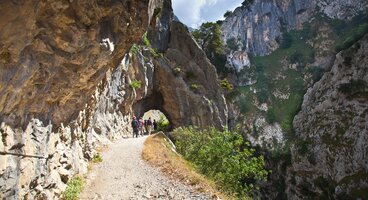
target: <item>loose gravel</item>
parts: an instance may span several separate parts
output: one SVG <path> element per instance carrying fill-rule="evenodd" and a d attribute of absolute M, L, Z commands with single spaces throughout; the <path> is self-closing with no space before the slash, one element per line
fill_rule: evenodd
<path fill-rule="evenodd" d="M 86 179 L 86 186 L 79 199 L 118 199 L 125 200 L 160 199 L 164 200 L 168 199 L 172 200 L 195 199 L 203 200 L 212 198 L 194 191 L 194 189 L 179 182 L 165 177 L 159 170 L 148 165 L 141 157 L 144 142 L 147 136 L 144 137 L 124 139 L 114 143 L 109 148 L 109 149 L 102 153 L 103 162 L 93 167 Z"/>

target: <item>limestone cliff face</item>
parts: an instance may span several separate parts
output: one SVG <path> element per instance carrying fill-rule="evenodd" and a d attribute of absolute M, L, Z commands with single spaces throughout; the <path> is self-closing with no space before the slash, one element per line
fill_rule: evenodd
<path fill-rule="evenodd" d="M 290 185 L 288 192 L 290 198 L 299 198 L 307 193 L 313 195 L 333 199 L 350 199 L 363 198 L 367 197 L 368 185 L 368 131 L 367 127 L 368 123 L 368 59 L 367 55 L 368 49 L 368 34 L 349 49 L 338 54 L 331 70 L 305 94 L 301 112 L 295 117 L 294 122 L 297 136 L 301 138 L 304 142 L 305 147 L 295 146 L 292 152 L 292 167 L 290 168 L 289 179 L 295 183 Z"/>
<path fill-rule="evenodd" d="M 141 115 L 150 109 L 161 109 L 171 121 L 173 126 L 190 125 L 224 127 L 227 122 L 227 106 L 217 79 L 216 71 L 182 25 L 177 23 L 172 23 L 171 1 L 149 0 L 145 1 L 71 1 L 67 2 L 49 1 L 0 2 L 0 10 L 3 14 L 0 18 L 0 74 L 0 151 L 24 156 L 0 155 L 0 197 L 10 199 L 43 199 L 59 199 L 66 186 L 67 181 L 76 174 L 86 174 L 89 160 L 97 153 L 95 149 L 116 139 L 131 136 L 130 120 L 132 115 Z M 143 34 L 147 29 L 152 46 L 140 46 L 137 51 L 129 51 L 133 43 L 139 43 Z M 132 88 L 131 81 L 140 81 L 142 86 L 138 88 Z"/>
<path fill-rule="evenodd" d="M 265 0 L 254 0 L 247 4 L 238 8 L 228 17 L 224 21 L 221 26 L 222 38 L 225 43 L 229 40 L 234 39 L 239 49 L 233 50 L 233 53 L 229 55 L 228 61 L 233 67 L 239 71 L 245 66 L 249 66 L 249 59 L 245 56 L 237 56 L 242 52 L 246 52 L 258 56 L 267 55 L 277 49 L 282 39 L 282 34 L 283 30 L 297 29 L 302 28 L 304 22 L 308 22 L 314 14 L 322 13 L 331 18 L 344 19 L 350 19 L 361 12 L 365 12 L 368 7 L 367 1 L 363 0 L 336 1 L 324 0 L 285 0 L 281 1 Z"/>
<path fill-rule="evenodd" d="M 33 118 L 39 119 L 45 123 L 59 124 L 69 122 L 78 115 L 79 110 L 91 99 L 97 85 L 102 79 L 108 69 L 117 66 L 126 51 L 131 47 L 132 43 L 139 40 L 149 23 L 149 0 L 142 1 L 75 1 L 71 2 L 49 1 L 1 1 L 0 6 L 2 16 L 0 22 L 0 50 L 2 54 L 0 88 L 0 116 L 1 120 L 11 125 L 25 128 L 28 122 Z"/>

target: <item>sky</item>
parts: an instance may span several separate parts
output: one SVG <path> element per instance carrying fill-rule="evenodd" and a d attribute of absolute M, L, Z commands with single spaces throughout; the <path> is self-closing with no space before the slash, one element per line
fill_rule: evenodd
<path fill-rule="evenodd" d="M 204 22 L 210 22 L 208 21 L 214 22 L 223 18 L 224 13 L 228 10 L 232 11 L 237 7 L 239 7 L 244 0 L 172 0 L 173 7 L 174 11 L 174 14 L 178 17 L 180 21 L 189 26 L 193 28 L 197 28 L 199 26 Z"/>

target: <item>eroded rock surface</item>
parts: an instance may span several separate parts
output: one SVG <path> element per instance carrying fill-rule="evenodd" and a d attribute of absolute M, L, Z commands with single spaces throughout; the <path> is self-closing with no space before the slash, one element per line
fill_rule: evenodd
<path fill-rule="evenodd" d="M 182 24 L 172 23 L 171 1 L 151 0 L 139 1 L 65 1 L 60 2 L 48 1 L 27 1 L 22 2 L 8 1 L 0 2 L 0 10 L 2 14 L 0 18 L 0 71 L 1 75 L 0 80 L 0 151 L 28 156 L 0 155 L 0 196 L 9 199 L 33 199 L 37 197 L 45 199 L 59 199 L 68 182 L 74 175 L 86 173 L 89 160 L 96 154 L 96 148 L 117 139 L 131 136 L 130 120 L 133 114 L 140 115 L 153 108 L 162 110 L 171 121 L 173 126 L 188 125 L 208 126 L 213 125 L 221 128 L 227 124 L 227 112 L 225 100 L 218 82 L 215 69 L 206 58 L 204 53 L 198 48 Z M 152 45 L 145 46 L 141 45 L 136 52 L 129 50 L 134 43 L 138 43 L 149 26 L 148 34 Z M 134 81 L 140 81 L 141 87 L 135 88 L 130 84 Z M 177 74 L 174 69 L 178 67 L 183 70 Z"/>
<path fill-rule="evenodd" d="M 304 23 L 308 21 L 315 15 L 326 15 L 333 19 L 338 19 L 347 20 L 367 10 L 368 4 L 366 0 L 351 0 L 347 1 L 343 0 L 336 1 L 330 0 L 285 0 L 281 1 L 260 0 L 244 1 L 244 5 L 235 9 L 233 13 L 223 21 L 221 26 L 222 38 L 225 44 L 230 40 L 234 40 L 239 49 L 234 49 L 228 60 L 236 70 L 250 64 L 243 61 L 245 56 L 237 58 L 236 55 L 240 52 L 246 52 L 252 55 L 261 56 L 267 55 L 274 51 L 279 47 L 283 37 L 282 33 L 288 30 L 297 29 L 301 29 Z M 245 65 L 243 66 L 238 66 L 237 62 Z"/>
<path fill-rule="evenodd" d="M 292 151 L 292 166 L 288 175 L 290 181 L 294 182 L 294 184 L 290 184 L 288 192 L 290 198 L 296 199 L 306 195 L 313 197 L 314 196 L 336 199 L 347 199 L 366 198 L 368 187 L 368 77 L 368 59 L 367 55 L 368 49 L 368 35 L 367 35 L 349 49 L 338 54 L 331 71 L 325 74 L 322 79 L 309 89 L 304 98 L 301 112 L 294 118 L 294 125 L 297 135 L 303 142 L 304 147 L 296 146 Z"/>

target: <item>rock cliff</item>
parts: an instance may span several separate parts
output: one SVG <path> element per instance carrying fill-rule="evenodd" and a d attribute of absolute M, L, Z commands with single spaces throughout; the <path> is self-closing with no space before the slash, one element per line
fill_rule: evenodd
<path fill-rule="evenodd" d="M 96 153 L 96 149 L 116 139 L 131 136 L 130 123 L 132 114 L 141 115 L 150 109 L 161 109 L 175 127 L 181 125 L 216 126 L 220 128 L 227 124 L 227 109 L 225 100 L 218 82 L 215 68 L 211 65 L 185 28 L 180 23 L 172 22 L 171 1 L 71 1 L 63 2 L 51 1 L 0 1 L 0 10 L 3 14 L 0 18 L 0 56 L 0 121 L 0 151 L 6 155 L 0 155 L 0 197 L 10 199 L 59 199 L 69 179 L 77 174 L 83 174 L 87 172 L 88 163 Z M 143 45 L 141 41 L 146 30 L 151 44 Z M 139 82 L 140 87 L 134 86 L 133 82 Z M 133 43 L 141 44 L 132 47 Z"/>
<path fill-rule="evenodd" d="M 290 198 L 296 199 L 306 195 L 313 197 L 322 197 L 332 199 L 351 199 L 364 198 L 368 196 L 368 153 L 367 149 L 368 145 L 368 77 L 367 73 L 368 69 L 368 34 L 366 36 L 349 49 L 338 54 L 331 70 L 305 94 L 302 109 L 294 120 L 294 125 L 297 137 L 303 140 L 302 146 L 295 146 L 292 151 L 292 167 L 290 168 L 289 179 L 293 184 L 289 185 L 288 193 Z"/>
<path fill-rule="evenodd" d="M 238 56 L 242 52 L 246 52 L 256 56 L 262 56 L 267 55 L 275 50 L 279 47 L 283 37 L 282 33 L 288 30 L 297 29 L 301 29 L 304 23 L 310 20 L 315 14 L 324 14 L 331 18 L 347 20 L 362 12 L 366 12 L 368 5 L 367 1 L 361 0 L 339 1 L 321 0 L 286 0 L 282 1 L 264 0 L 253 0 L 249 1 L 244 1 L 243 6 L 239 7 L 228 17 L 221 24 L 222 38 L 226 45 L 230 40 L 234 40 L 237 47 L 229 56 L 228 60 L 230 64 L 239 71 L 245 66 L 249 66 L 249 60 L 246 55 Z"/>

